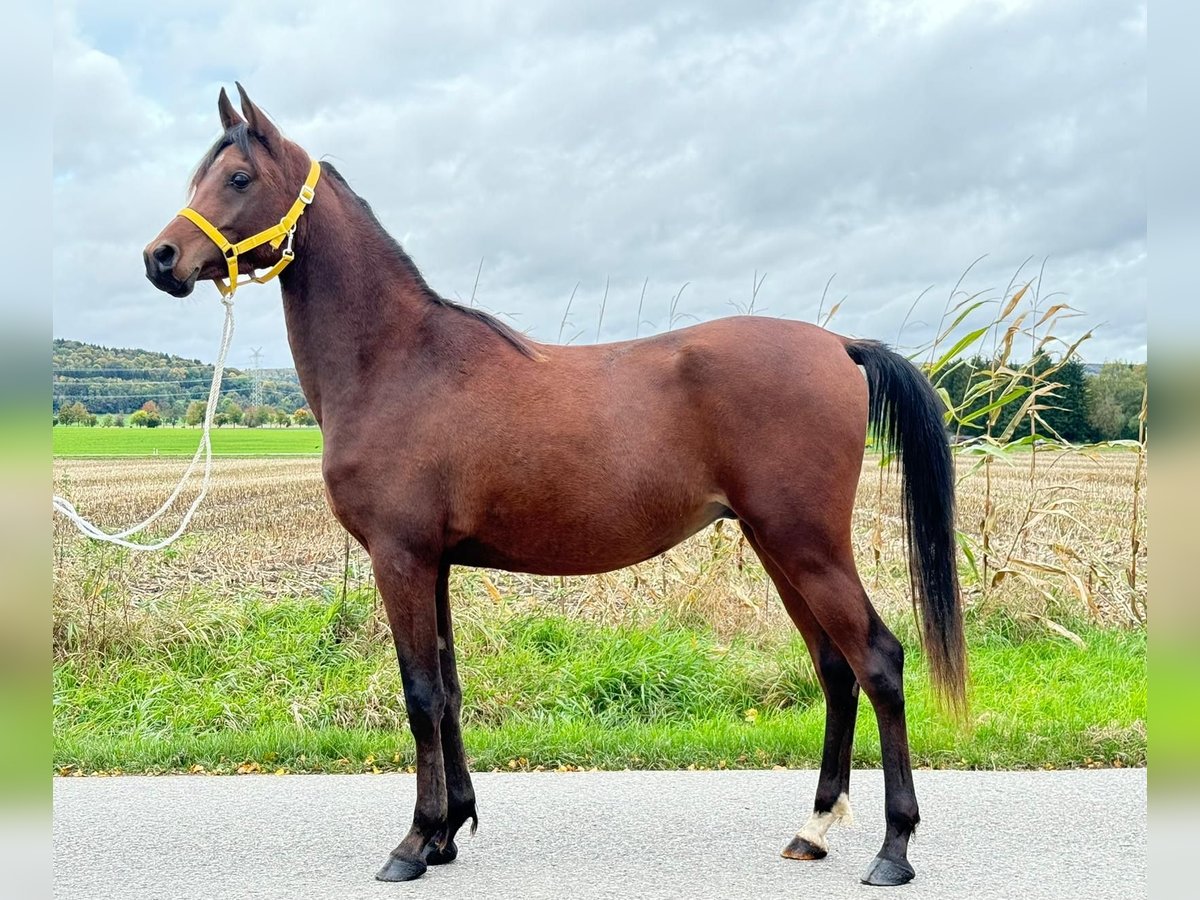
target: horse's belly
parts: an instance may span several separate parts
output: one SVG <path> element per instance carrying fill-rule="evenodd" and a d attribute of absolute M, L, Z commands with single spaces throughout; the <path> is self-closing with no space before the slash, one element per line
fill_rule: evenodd
<path fill-rule="evenodd" d="M 713 498 L 691 508 L 660 517 L 648 517 L 631 511 L 623 515 L 595 515 L 584 518 L 570 516 L 563 522 L 552 516 L 499 516 L 489 520 L 489 526 L 461 538 L 450 551 L 451 563 L 544 575 L 587 575 L 610 571 L 635 564 L 660 554 L 720 518 L 733 518 L 722 498 Z"/>

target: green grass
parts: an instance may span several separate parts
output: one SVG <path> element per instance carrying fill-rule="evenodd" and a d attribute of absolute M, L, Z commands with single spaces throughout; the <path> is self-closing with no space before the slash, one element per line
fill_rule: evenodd
<path fill-rule="evenodd" d="M 192 456 L 199 445 L 202 430 L 190 427 L 124 428 L 101 427 L 53 426 L 52 431 L 54 457 L 115 457 Z M 239 428 L 223 427 L 213 429 L 211 436 L 213 452 L 216 456 L 318 455 L 322 448 L 321 431 L 315 427 L 297 428 Z"/>
<path fill-rule="evenodd" d="M 192 600 L 151 610 L 159 625 L 154 637 L 90 645 L 85 634 L 68 635 L 54 677 L 54 765 L 61 771 L 151 772 L 205 770 L 367 771 L 406 768 L 414 762 L 393 651 L 368 594 L 353 594 L 343 603 L 325 597 L 273 602 Z M 817 766 L 823 732 L 823 701 L 800 637 L 720 644 L 711 632 L 669 620 L 614 629 L 573 619 L 488 612 L 485 617 L 467 609 L 457 623 L 466 743 L 476 769 L 558 767 L 631 768 Z M 970 627 L 973 702 L 970 723 L 960 726 L 936 711 L 910 622 L 894 623 L 908 649 L 907 710 L 914 765 L 965 768 L 1015 768 L 1145 764 L 1145 632 L 1077 628 L 1087 648 L 995 615 Z M 879 765 L 879 747 L 873 712 L 863 699 L 855 747 L 856 765 Z"/>

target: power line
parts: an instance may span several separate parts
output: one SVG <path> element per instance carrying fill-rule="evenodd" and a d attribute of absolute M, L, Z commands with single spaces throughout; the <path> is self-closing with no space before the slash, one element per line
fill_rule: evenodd
<path fill-rule="evenodd" d="M 108 381 L 99 381 L 88 379 L 76 379 L 74 380 L 59 380 L 52 383 L 56 386 L 85 386 L 104 387 L 111 386 L 115 387 L 147 385 L 166 385 L 187 386 L 206 385 L 211 384 L 211 379 L 171 380 L 120 379 Z"/>
<path fill-rule="evenodd" d="M 205 399 L 206 395 L 201 393 L 189 394 L 169 395 L 164 392 L 148 392 L 137 394 L 91 395 L 83 394 L 56 394 L 52 396 L 52 400 L 78 400 L 92 402 L 103 402 L 117 400 L 124 400 L 177 399 L 182 400 Z M 223 391 L 221 396 L 228 396 L 228 392 Z"/>
<path fill-rule="evenodd" d="M 131 397 L 177 396 L 182 395 L 202 397 L 207 395 L 207 390 L 194 387 L 177 390 L 165 389 L 151 389 L 135 392 L 124 391 L 117 393 L 93 391 L 89 385 L 56 385 L 51 396 L 66 396 L 83 398 L 90 396 L 99 400 L 112 398 Z M 269 394 L 279 394 L 286 395 L 303 393 L 298 386 L 292 386 L 287 389 L 264 391 L 264 397 Z M 221 391 L 222 396 L 233 394 L 244 395 L 245 391 L 235 386 Z"/>
<path fill-rule="evenodd" d="M 135 398 L 152 399 L 156 397 L 187 398 L 204 399 L 209 391 L 195 387 L 178 391 L 166 390 L 147 390 L 135 393 L 126 392 L 118 393 L 95 392 L 90 390 L 88 385 L 81 385 L 79 390 L 56 390 L 51 393 L 54 398 L 64 398 L 102 401 L 116 399 L 131 399 Z M 222 396 L 243 393 L 235 387 L 221 390 Z M 298 393 L 298 391 L 282 393 Z"/>
<path fill-rule="evenodd" d="M 52 396 L 52 401 L 83 401 L 87 403 L 101 403 L 119 400 L 137 400 L 141 401 L 162 399 L 187 401 L 207 399 L 207 392 L 203 393 L 169 395 L 162 392 L 150 392 L 139 394 L 105 395 L 69 394 L 56 394 Z M 234 391 L 230 392 L 222 391 L 222 399 L 238 392 Z M 283 395 L 283 400 L 300 393 L 299 391 Z"/>
<path fill-rule="evenodd" d="M 106 368 L 64 367 L 52 370 L 52 374 L 57 376 L 78 377 L 101 375 L 121 375 L 133 373 L 169 374 L 175 369 L 185 369 L 185 375 L 211 376 L 212 366 L 171 367 L 131 366 L 124 368 Z M 290 367 L 263 367 L 261 371 L 285 377 L 296 377 L 295 369 Z M 231 367 L 225 371 L 234 373 L 241 377 L 245 377 L 249 374 L 246 370 Z"/>
<path fill-rule="evenodd" d="M 68 367 L 64 366 L 53 370 L 56 374 L 66 372 L 74 372 L 92 374 L 139 372 L 169 372 L 176 369 L 194 370 L 198 372 L 211 371 L 211 366 L 166 367 L 162 366 L 143 366 L 131 365 L 124 367 L 104 367 L 100 368 L 86 367 Z"/>
<path fill-rule="evenodd" d="M 150 379 L 170 372 L 145 370 L 145 368 L 60 368 L 49 373 L 56 378 L 118 378 L 122 376 L 136 376 L 140 373 L 145 372 L 144 378 Z M 206 372 L 185 372 L 181 378 L 202 378 L 212 373 Z"/>
<path fill-rule="evenodd" d="M 98 397 L 188 393 L 206 393 L 205 385 L 169 385 L 141 388 L 137 385 L 98 385 L 93 383 L 81 382 L 69 383 L 59 382 L 52 385 L 52 394 L 78 394 L 91 393 Z M 221 393 L 239 392 L 239 386 L 230 386 Z M 108 387 L 119 388 L 128 388 L 115 392 L 104 389 Z"/>

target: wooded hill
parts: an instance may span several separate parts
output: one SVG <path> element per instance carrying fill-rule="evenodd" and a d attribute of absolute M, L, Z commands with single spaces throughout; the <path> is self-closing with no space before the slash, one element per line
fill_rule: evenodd
<path fill-rule="evenodd" d="M 52 346 L 52 403 L 55 414 L 62 405 L 80 402 L 93 414 L 131 413 L 152 399 L 160 408 L 184 408 L 193 400 L 206 400 L 214 370 L 211 364 L 170 354 L 133 348 L 112 348 L 73 340 L 55 339 Z M 305 406 L 305 400 L 293 369 L 264 369 L 259 372 L 263 404 L 290 413 Z M 227 367 L 223 379 L 221 397 L 243 407 L 251 403 L 253 390 L 253 373 L 243 369 Z"/>

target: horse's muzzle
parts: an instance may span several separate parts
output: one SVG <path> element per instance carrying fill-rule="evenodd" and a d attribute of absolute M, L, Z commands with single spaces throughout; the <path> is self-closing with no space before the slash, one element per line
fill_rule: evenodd
<path fill-rule="evenodd" d="M 143 253 L 147 279 L 157 288 L 175 297 L 187 297 L 194 288 L 199 268 L 194 269 L 186 279 L 182 280 L 175 275 L 174 271 L 179 259 L 179 250 L 175 245 L 168 242 L 163 242 L 152 248 L 147 248 Z"/>

